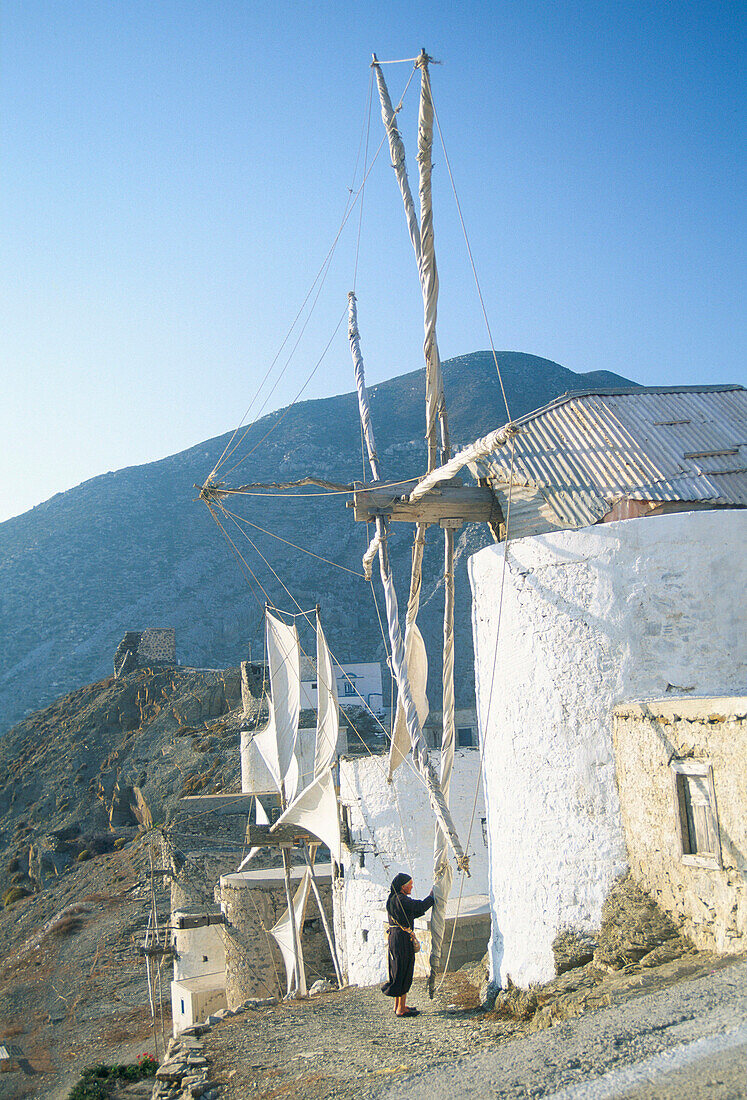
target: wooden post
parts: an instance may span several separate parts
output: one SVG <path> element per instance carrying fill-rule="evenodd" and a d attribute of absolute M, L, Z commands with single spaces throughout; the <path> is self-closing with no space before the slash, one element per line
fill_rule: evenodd
<path fill-rule="evenodd" d="M 323 926 L 330 950 L 339 988 L 341 989 L 344 984 L 335 945 L 333 936 L 324 911 L 321 897 L 316 880 L 314 871 L 313 860 L 310 856 L 308 848 L 304 844 L 304 853 L 306 861 L 310 874 L 311 885 L 317 904 Z"/>

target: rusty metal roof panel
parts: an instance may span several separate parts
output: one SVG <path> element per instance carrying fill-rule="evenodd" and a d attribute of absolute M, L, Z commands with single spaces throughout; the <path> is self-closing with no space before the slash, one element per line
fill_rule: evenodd
<path fill-rule="evenodd" d="M 741 505 L 747 504 L 747 390 L 739 386 L 651 390 L 647 389 L 569 395 L 517 421 L 513 460 L 513 482 L 540 489 L 563 525 L 580 526 L 595 522 L 614 501 L 626 497 L 656 501 L 691 501 Z M 497 485 L 507 483 L 511 466 L 511 447 L 503 446 L 473 463 L 474 472 Z"/>

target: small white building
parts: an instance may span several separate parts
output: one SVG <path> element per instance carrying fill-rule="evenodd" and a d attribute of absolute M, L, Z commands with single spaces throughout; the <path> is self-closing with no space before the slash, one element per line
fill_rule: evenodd
<path fill-rule="evenodd" d="M 172 943 L 174 950 L 174 973 L 171 985 L 173 1035 L 177 1035 L 187 1027 L 205 1020 L 206 1016 L 226 1006 L 226 953 L 223 928 L 219 922 L 195 927 L 179 927 L 184 918 L 188 919 L 188 914 L 177 911 L 172 914 L 172 921 L 176 927 L 172 934 Z"/>
<path fill-rule="evenodd" d="M 381 667 L 378 662 L 340 664 L 333 660 L 335 672 L 338 701 L 341 707 L 368 707 L 374 714 L 382 714 L 384 707 L 383 700 Z M 317 687 L 315 666 L 306 657 L 301 660 L 301 709 L 317 709 Z"/>

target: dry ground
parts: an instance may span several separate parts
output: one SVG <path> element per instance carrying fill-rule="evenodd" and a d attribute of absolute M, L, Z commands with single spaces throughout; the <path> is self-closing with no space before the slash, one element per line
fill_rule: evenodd
<path fill-rule="evenodd" d="M 149 907 L 147 846 L 142 840 L 113 853 L 79 865 L 54 884 L 0 912 L 0 1042 L 5 1038 L 19 1047 L 25 1060 L 24 1069 L 0 1075 L 0 1100 L 14 1100 L 23 1096 L 64 1097 L 85 1065 L 132 1061 L 143 1051 L 155 1052 L 144 962 L 137 955 L 136 943 L 142 939 Z M 170 967 L 163 967 L 164 1005 L 169 1006 Z M 158 896 L 158 911 L 166 914 L 169 902 L 162 888 Z M 171 1023 L 166 1019 L 167 1039 Z"/>
<path fill-rule="evenodd" d="M 498 1044 L 525 1036 L 538 1027 L 531 1017 L 521 1020 L 479 1010 L 476 990 L 462 974 L 449 976 L 432 1002 L 422 981 L 415 983 L 410 1001 L 421 1009 L 421 1015 L 407 1020 L 394 1017 L 391 1001 L 376 988 L 351 988 L 259 1010 L 225 1021 L 205 1034 L 206 1054 L 212 1061 L 211 1078 L 221 1083 L 227 1100 L 273 1100 L 286 1097 L 295 1100 L 370 1096 L 398 1078 L 442 1065 L 447 1073 L 462 1057 L 495 1051 Z M 622 1003 L 734 962 L 692 952 L 681 958 L 658 966 L 633 966 L 615 974 L 598 973 L 590 979 L 588 969 L 567 975 L 547 987 L 539 1002 L 540 1009 L 554 1006 L 555 1019 L 574 1017 L 601 1007 Z"/>

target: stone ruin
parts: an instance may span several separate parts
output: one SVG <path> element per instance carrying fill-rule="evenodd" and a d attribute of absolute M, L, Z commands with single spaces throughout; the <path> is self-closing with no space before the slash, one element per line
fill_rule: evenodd
<path fill-rule="evenodd" d="M 151 668 L 155 666 L 172 665 L 176 663 L 175 654 L 175 628 L 150 628 L 140 631 L 127 631 L 114 653 L 114 676 L 118 678 L 138 668 Z"/>

